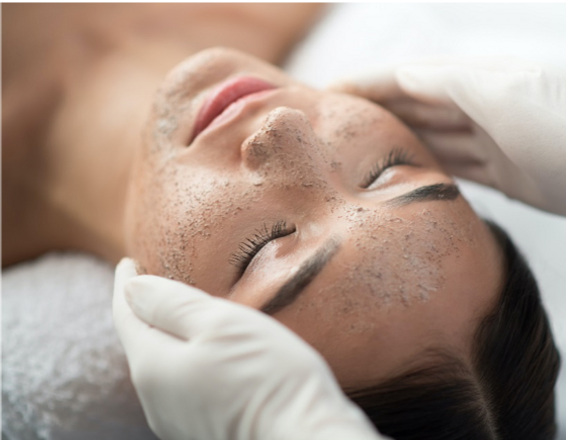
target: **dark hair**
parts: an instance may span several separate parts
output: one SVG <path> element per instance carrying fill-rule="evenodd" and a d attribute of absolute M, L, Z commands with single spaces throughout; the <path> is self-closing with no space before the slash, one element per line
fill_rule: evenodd
<path fill-rule="evenodd" d="M 473 357 L 472 365 L 468 366 L 455 355 L 445 351 L 430 351 L 424 363 L 382 383 L 360 390 L 345 390 L 352 401 L 359 405 L 381 433 L 397 440 L 449 439 L 484 440 L 551 440 L 556 434 L 554 390 L 560 363 L 559 355 L 553 340 L 548 319 L 542 306 L 537 284 L 527 264 L 505 232 L 495 224 L 487 222 L 500 245 L 505 259 L 506 275 L 500 298 L 492 311 L 482 319 L 475 333 L 472 349 Z"/>

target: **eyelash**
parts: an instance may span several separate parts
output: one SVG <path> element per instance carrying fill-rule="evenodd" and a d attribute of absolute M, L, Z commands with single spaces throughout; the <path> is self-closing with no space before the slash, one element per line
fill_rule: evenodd
<path fill-rule="evenodd" d="M 266 245 L 270 242 L 278 238 L 292 234 L 296 229 L 289 230 L 285 221 L 278 221 L 269 228 L 265 223 L 262 228 L 257 230 L 252 237 L 246 238 L 244 242 L 240 243 L 238 251 L 232 254 L 229 260 L 230 264 L 236 266 L 242 274 L 252 260 L 261 250 Z M 400 165 L 415 165 L 406 150 L 396 147 L 391 150 L 384 161 L 376 163 L 364 180 L 362 187 L 367 188 L 388 168 Z"/>
<path fill-rule="evenodd" d="M 240 243 L 238 251 L 232 254 L 229 260 L 230 264 L 236 266 L 242 274 L 253 259 L 265 245 L 278 238 L 292 234 L 295 230 L 294 228 L 290 229 L 285 221 L 278 221 L 269 228 L 265 223 L 261 229 L 257 229 L 253 236 L 246 238 L 244 242 Z"/>
<path fill-rule="evenodd" d="M 416 165 L 412 160 L 412 158 L 407 151 L 398 147 L 392 149 L 384 160 L 375 164 L 374 166 L 366 176 L 361 186 L 363 188 L 367 188 L 380 177 L 381 174 L 387 169 L 395 166 L 404 165 L 410 165 L 414 166 Z"/>

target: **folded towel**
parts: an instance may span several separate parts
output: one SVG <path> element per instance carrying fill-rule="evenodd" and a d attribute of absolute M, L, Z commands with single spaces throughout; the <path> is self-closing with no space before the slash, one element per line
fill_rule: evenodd
<path fill-rule="evenodd" d="M 3 363 L 2 400 L 3 438 L 18 440 L 106 439 L 111 440 L 136 439 L 157 439 L 149 429 L 129 377 L 125 356 L 112 322 L 112 302 L 113 268 L 108 264 L 88 255 L 72 253 L 51 253 L 40 258 L 3 271 L 2 325 Z"/>

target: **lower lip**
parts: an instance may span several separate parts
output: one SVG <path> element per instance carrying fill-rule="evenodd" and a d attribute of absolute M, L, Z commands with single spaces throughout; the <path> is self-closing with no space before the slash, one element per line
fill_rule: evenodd
<path fill-rule="evenodd" d="M 249 77 L 238 77 L 225 82 L 212 91 L 202 106 L 196 118 L 195 127 L 191 141 L 214 122 L 216 122 L 223 113 L 230 105 L 239 100 L 250 95 L 274 89 L 275 86 L 257 78 Z"/>

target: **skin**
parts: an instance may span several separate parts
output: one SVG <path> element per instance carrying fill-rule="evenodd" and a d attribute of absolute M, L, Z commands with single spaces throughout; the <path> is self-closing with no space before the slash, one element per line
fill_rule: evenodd
<path fill-rule="evenodd" d="M 501 283 L 502 265 L 500 252 L 488 229 L 461 196 L 453 200 L 426 201 L 402 205 L 387 203 L 390 199 L 424 185 L 453 182 L 431 154 L 403 124 L 384 109 L 365 100 L 340 93 L 314 90 L 294 81 L 273 66 L 234 50 L 212 49 L 195 54 L 173 70 L 160 87 L 135 160 L 126 197 L 124 231 L 127 254 L 137 259 L 141 271 L 184 281 L 215 295 L 257 308 L 269 300 L 302 263 L 330 240 L 338 247 L 330 261 L 294 302 L 272 316 L 299 334 L 326 358 L 343 387 L 356 388 L 388 378 L 420 360 L 429 348 L 439 348 L 454 352 L 471 365 L 471 341 L 479 319 L 495 304 Z M 210 130 L 205 130 L 189 145 L 198 111 L 210 91 L 224 80 L 242 75 L 253 76 L 276 85 L 278 89 L 257 97 L 232 117 Z M 282 220 L 289 235 L 272 240 L 256 255 L 243 274 L 233 260 L 242 241 Z M 396 147 L 404 149 L 415 164 L 391 167 L 368 188 L 361 188 L 365 176 Z"/>
<path fill-rule="evenodd" d="M 417 139 L 388 112 L 359 98 L 308 89 L 271 66 L 238 52 L 216 49 L 198 53 L 170 74 L 154 97 L 166 73 L 186 57 L 212 45 L 226 44 L 278 64 L 318 16 L 320 6 L 303 4 L 214 6 L 210 5 L 13 5 L 3 5 L 2 158 L 2 263 L 7 266 L 54 249 L 87 251 L 115 263 L 124 255 L 134 256 L 146 272 L 172 277 L 197 286 L 210 293 L 259 308 L 313 254 L 330 239 L 340 244 L 331 260 L 294 303 L 273 315 L 324 354 L 343 386 L 354 387 L 377 381 L 419 361 L 428 347 L 450 349 L 469 361 L 469 345 L 476 322 L 495 301 L 501 272 L 499 253 L 487 229 L 462 198 L 394 207 L 385 200 L 424 184 L 451 181 Z M 244 113 L 187 146 L 197 111 L 209 90 L 227 78 L 244 74 L 257 76 L 282 87 L 246 108 Z M 258 254 L 244 275 L 230 262 L 242 241 L 281 220 L 296 231 L 269 244 Z M 358 187 L 366 175 L 394 146 L 406 149 L 418 166 L 401 166 L 389 169 L 369 191 Z"/>
<path fill-rule="evenodd" d="M 90 253 L 116 264 L 125 253 L 122 223 L 125 195 L 133 154 L 139 147 L 140 137 L 157 88 L 169 71 L 188 56 L 211 46 L 228 45 L 278 65 L 324 11 L 323 4 L 207 4 L 203 3 L 99 4 L 14 4 L 2 4 L 2 267 L 33 258 L 51 250 L 78 250 Z"/>

